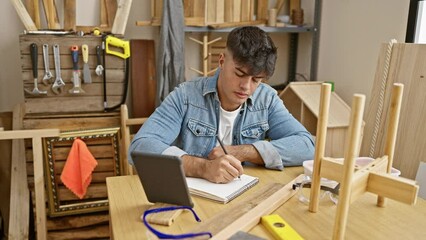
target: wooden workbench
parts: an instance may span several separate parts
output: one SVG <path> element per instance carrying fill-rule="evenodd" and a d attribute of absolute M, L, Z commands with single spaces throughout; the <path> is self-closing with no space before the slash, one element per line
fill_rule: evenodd
<path fill-rule="evenodd" d="M 390 200 L 385 208 L 376 207 L 377 196 L 367 193 L 352 204 L 350 208 L 346 233 L 346 239 L 426 239 L 426 201 L 420 198 L 414 207 Z M 140 219 L 141 214 L 151 205 L 147 201 L 140 182 L 138 176 L 119 176 L 107 178 L 108 195 L 110 206 L 110 225 L 111 235 L 115 240 L 122 239 L 144 239 L 150 234 Z M 331 239 L 333 229 L 336 206 L 327 198 L 321 199 L 319 213 L 312 213 L 308 211 L 308 206 L 298 201 L 297 194 L 273 213 L 279 214 L 285 220 L 305 239 Z M 252 194 L 266 184 L 274 182 L 287 183 L 303 172 L 303 168 L 299 167 L 287 168 L 283 171 L 267 170 L 263 168 L 245 168 L 245 174 L 258 176 L 260 180 L 259 184 L 231 202 L 225 205 L 206 200 L 198 197 L 192 197 L 195 204 L 194 209 L 201 219 L 205 221 L 226 209 L 231 208 Z M 169 227 L 155 226 L 160 231 L 177 234 L 191 231 L 198 224 L 189 212 L 185 212 L 178 217 L 173 225 Z M 260 223 L 249 231 L 253 234 L 269 239 L 273 238 Z"/>

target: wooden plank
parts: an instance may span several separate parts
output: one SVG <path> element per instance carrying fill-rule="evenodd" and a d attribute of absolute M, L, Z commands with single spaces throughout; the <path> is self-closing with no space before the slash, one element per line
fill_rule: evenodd
<path fill-rule="evenodd" d="M 113 25 L 117 10 L 117 0 L 105 0 L 106 13 L 107 25 L 108 27 L 112 27 Z"/>
<path fill-rule="evenodd" d="M 257 20 L 257 21 L 239 22 L 227 22 L 219 24 L 210 24 L 209 27 L 215 29 L 224 28 L 235 27 L 242 26 L 259 25 L 265 24 L 265 21 L 263 20 Z"/>
<path fill-rule="evenodd" d="M 88 186 L 86 194 L 83 199 L 85 200 L 102 198 L 106 199 L 107 197 L 107 189 L 105 183 L 92 183 Z M 73 201 L 81 202 L 79 198 L 72 192 L 66 187 L 62 185 L 63 186 L 58 186 L 57 191 L 61 201 L 70 201 L 75 200 Z"/>
<path fill-rule="evenodd" d="M 370 96 L 370 102 L 366 114 L 366 121 L 363 144 L 361 150 L 362 155 L 375 157 L 383 155 L 385 146 L 385 129 L 388 121 L 386 117 L 389 110 L 391 90 L 393 83 L 403 83 L 405 93 L 402 102 L 402 108 L 400 114 L 398 137 L 396 143 L 394 157 L 393 166 L 401 171 L 401 176 L 414 179 L 420 162 L 426 158 L 426 148 L 424 147 L 426 143 L 426 128 L 423 127 L 426 116 L 426 104 L 420 104 L 426 102 L 426 83 L 421 76 L 426 76 L 426 45 L 418 44 L 413 44 L 395 43 L 393 48 L 389 63 L 389 71 L 387 82 L 384 86 L 383 103 L 383 111 L 377 125 L 378 130 L 375 145 L 372 141 L 376 126 L 376 116 L 379 111 L 379 104 L 384 68 L 386 64 L 386 56 L 387 44 L 382 44 L 378 60 L 375 77 Z"/>
<path fill-rule="evenodd" d="M 86 214 L 71 216 L 66 216 L 58 218 L 47 218 L 47 228 L 50 230 L 66 230 L 70 229 L 74 231 L 78 231 L 77 229 L 81 228 L 90 227 L 92 228 L 98 225 L 108 225 L 109 217 L 108 213 L 96 213 L 92 214 Z M 48 235 L 51 236 L 51 234 Z"/>
<path fill-rule="evenodd" d="M 206 24 L 214 23 L 218 22 L 216 20 L 216 0 L 206 0 L 205 14 L 203 15 L 207 16 L 205 18 Z"/>
<path fill-rule="evenodd" d="M 193 5 L 194 7 L 194 0 L 183 0 L 184 10 L 184 15 L 185 19 L 187 17 L 194 17 L 193 10 L 194 10 Z"/>
<path fill-rule="evenodd" d="M 100 27 L 108 27 L 107 11 L 106 6 L 106 0 L 100 0 Z"/>
<path fill-rule="evenodd" d="M 0 151 L 2 154 L 2 159 L 0 162 L 0 188 L 3 194 L 0 195 L 0 210 L 4 224 L 2 229 L 6 232 L 9 228 L 8 221 L 9 223 L 10 198 L 11 169 L 12 155 L 12 140 L 6 141 L 2 140 L 4 141 L 0 141 Z M 0 131 L 8 130 L 12 129 L 13 119 L 13 112 L 0 112 Z"/>
<path fill-rule="evenodd" d="M 14 7 L 21 21 L 25 27 L 25 29 L 29 31 L 33 31 L 37 30 L 37 28 L 34 22 L 31 18 L 25 7 L 21 1 L 22 0 L 11 0 L 12 4 Z"/>
<path fill-rule="evenodd" d="M 15 139 L 36 138 L 36 137 L 40 138 L 45 137 L 51 137 L 58 136 L 59 134 L 59 129 L 41 129 L 37 130 L 21 130 L 1 131 L 0 134 L 0 140 Z"/>
<path fill-rule="evenodd" d="M 121 0 L 117 5 L 117 11 L 114 19 L 114 23 L 113 23 L 111 32 L 114 34 L 124 35 L 125 30 L 130 11 L 132 0 Z"/>
<path fill-rule="evenodd" d="M 59 23 L 58 12 L 57 13 L 56 2 L 53 0 L 43 0 L 44 11 L 46 16 L 46 19 L 48 24 L 48 28 L 51 29 L 60 29 L 61 27 Z"/>
<path fill-rule="evenodd" d="M 225 0 L 217 0 L 216 3 L 216 23 L 223 23 L 225 20 Z"/>
<path fill-rule="evenodd" d="M 86 112 L 103 112 L 104 110 L 103 99 L 98 96 L 92 96 L 88 97 L 61 97 L 61 103 L 59 106 L 57 98 L 36 98 L 24 101 L 27 109 L 27 113 L 68 113 L 73 112 L 77 113 Z M 108 96 L 108 104 L 112 106 L 121 102 L 121 96 Z"/>
<path fill-rule="evenodd" d="M 65 8 L 64 15 L 64 30 L 69 31 L 76 31 L 76 0 L 64 0 L 64 10 Z"/>
<path fill-rule="evenodd" d="M 40 15 L 39 2 L 38 0 L 26 0 L 26 7 L 29 14 L 31 18 L 34 22 L 37 28 L 37 29 L 41 29 Z"/>
<path fill-rule="evenodd" d="M 258 0 L 257 7 L 257 16 L 256 20 L 267 20 L 268 10 L 268 0 Z"/>
<path fill-rule="evenodd" d="M 103 96 L 103 91 L 104 87 L 102 83 L 93 83 L 89 84 L 82 84 L 81 88 L 85 91 L 84 95 L 77 95 L 81 97 L 85 95 L 90 96 Z M 121 96 L 123 92 L 123 83 L 108 83 L 107 88 L 108 96 Z M 60 96 L 63 97 L 71 97 L 76 96 L 68 92 L 72 87 L 73 89 L 72 79 L 67 79 L 63 78 L 64 83 L 66 84 L 63 89 L 63 93 Z M 39 90 L 46 90 L 48 95 L 44 95 L 43 99 L 46 99 L 50 97 L 56 98 L 59 96 L 51 90 L 51 85 L 47 86 L 43 85 L 39 85 Z M 27 99 L 28 100 L 32 98 L 39 98 L 41 97 L 29 94 L 25 92 L 24 94 Z M 32 89 L 33 85 L 30 83 L 24 83 L 24 89 Z"/>
<path fill-rule="evenodd" d="M 30 199 L 27 181 L 27 176 L 25 158 L 25 154 L 24 141 L 21 139 L 12 141 L 12 157 L 13 161 L 11 161 L 11 177 L 9 219 L 8 239 L 28 239 L 29 235 L 29 207 Z M 15 130 L 22 129 L 22 120 L 24 112 L 22 103 L 15 106 L 13 113 L 13 129 Z"/>
<path fill-rule="evenodd" d="M 218 214 L 196 227 L 193 232 L 210 231 L 213 235 L 213 239 L 227 239 L 238 231 L 247 231 L 259 223 L 262 216 L 272 212 L 283 204 L 297 192 L 292 189 L 293 183 L 302 179 L 304 175 L 300 175 L 296 178 L 285 185 L 275 183 L 275 184 L 268 185 L 263 188 L 244 201 L 234 206 L 233 208 Z"/>
<path fill-rule="evenodd" d="M 242 21 L 241 16 L 241 0 L 232 0 L 233 4 L 232 9 L 232 22 L 238 22 Z"/>
<path fill-rule="evenodd" d="M 205 19 L 206 15 L 205 17 L 205 0 L 194 0 L 193 5 L 193 17 L 199 17 Z M 205 21 L 206 20 L 202 21 L 205 22 Z"/>
<path fill-rule="evenodd" d="M 139 40 L 135 39 L 130 41 L 132 54 L 131 61 L 131 66 L 132 106 L 132 118 L 149 117 L 154 112 L 155 108 L 156 85 L 155 56 L 155 42 L 152 40 Z"/>
<path fill-rule="evenodd" d="M 226 2 L 225 0 L 224 6 L 225 10 L 224 8 L 224 23 L 233 22 L 233 1 L 227 0 Z"/>
<path fill-rule="evenodd" d="M 251 0 L 241 0 L 241 14 L 240 12 L 241 17 L 241 21 L 251 21 L 250 10 L 251 12 Z"/>
<path fill-rule="evenodd" d="M 23 123 L 23 127 L 27 129 L 33 129 L 55 127 L 60 127 L 62 131 L 78 130 L 85 129 L 93 129 L 101 127 L 107 128 L 110 127 L 116 127 L 120 125 L 120 121 L 119 117 L 78 117 L 73 119 L 73 121 L 68 121 L 69 118 L 63 118 L 65 119 L 58 118 L 54 118 L 48 119 L 50 118 L 40 119 L 25 119 Z"/>
<path fill-rule="evenodd" d="M 63 240 L 72 238 L 73 239 L 109 239 L 109 226 L 105 224 L 97 226 L 95 226 L 88 228 L 75 229 L 68 231 L 53 231 L 48 234 L 49 239 Z"/>
<path fill-rule="evenodd" d="M 34 179 L 35 191 L 34 189 L 35 195 L 35 209 L 36 207 L 35 216 L 36 220 L 35 221 L 37 232 L 37 239 L 47 239 L 46 214 L 46 210 L 45 187 L 43 166 L 43 158 L 42 141 L 40 136 L 33 138 L 34 165 Z"/>
<path fill-rule="evenodd" d="M 392 176 L 388 174 L 384 173 L 370 173 L 368 180 L 367 191 L 377 194 L 384 197 L 408 204 L 413 205 L 416 203 L 419 187 L 414 180 L 398 177 Z"/>

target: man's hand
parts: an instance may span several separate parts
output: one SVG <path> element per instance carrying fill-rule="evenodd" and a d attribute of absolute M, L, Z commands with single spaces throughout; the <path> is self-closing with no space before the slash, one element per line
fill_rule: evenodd
<path fill-rule="evenodd" d="M 216 183 L 226 183 L 231 181 L 242 174 L 243 174 L 243 169 L 240 161 L 231 155 L 224 155 L 222 152 L 222 155 L 214 159 L 209 160 L 187 155 L 182 156 L 183 161 L 183 165 L 186 176 L 197 177 L 203 178 L 209 181 Z"/>

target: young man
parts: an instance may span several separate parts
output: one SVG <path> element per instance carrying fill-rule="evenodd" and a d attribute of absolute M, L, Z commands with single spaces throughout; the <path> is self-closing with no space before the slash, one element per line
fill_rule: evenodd
<path fill-rule="evenodd" d="M 187 176 L 204 178 L 210 181 L 218 183 L 227 183 L 243 173 L 241 162 L 249 162 L 272 169 L 282 170 L 284 166 L 301 165 L 304 160 L 313 159 L 314 149 L 314 143 L 310 134 L 288 111 L 274 89 L 262 82 L 273 75 L 277 56 L 277 50 L 271 39 L 264 31 L 257 27 L 241 27 L 233 30 L 228 36 L 226 51 L 219 56 L 219 68 L 214 77 L 202 77 L 183 83 L 171 92 L 145 123 L 136 135 L 130 147 L 129 152 L 135 150 L 180 156 L 183 161 L 183 168 Z M 217 138 L 222 139 L 227 153 L 226 155 L 218 143 Z"/>

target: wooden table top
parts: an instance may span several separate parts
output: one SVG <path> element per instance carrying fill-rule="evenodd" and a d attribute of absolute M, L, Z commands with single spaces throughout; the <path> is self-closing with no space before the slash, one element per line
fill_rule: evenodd
<path fill-rule="evenodd" d="M 373 194 L 366 193 L 350 205 L 346 234 L 346 239 L 426 239 L 426 203 L 424 199 L 418 198 L 416 205 L 412 206 L 400 203 L 389 199 L 385 208 L 376 207 L 377 196 Z M 120 176 L 107 178 L 107 185 L 110 210 L 110 227 L 113 239 L 145 239 L 152 236 L 143 223 L 140 218 L 144 211 L 153 205 L 147 200 L 137 175 L 131 176 Z M 297 194 L 272 213 L 278 214 L 302 236 L 306 239 L 332 239 L 336 206 L 329 199 L 325 198 L 320 201 L 319 210 L 316 214 L 308 211 L 308 205 L 299 201 Z M 258 176 L 260 180 L 258 184 L 228 204 L 221 204 L 197 197 L 192 197 L 195 205 L 194 210 L 202 220 L 206 220 L 227 209 L 232 207 L 263 186 L 276 182 L 286 184 L 303 172 L 303 167 L 288 167 L 283 171 L 268 170 L 263 168 L 251 167 L 245 167 L 245 173 L 254 176 Z M 180 234 L 189 232 L 199 224 L 194 219 L 191 213 L 184 211 L 170 227 L 155 225 L 156 230 L 173 234 Z M 262 225 L 258 224 L 248 232 L 267 239 L 274 239 Z"/>

